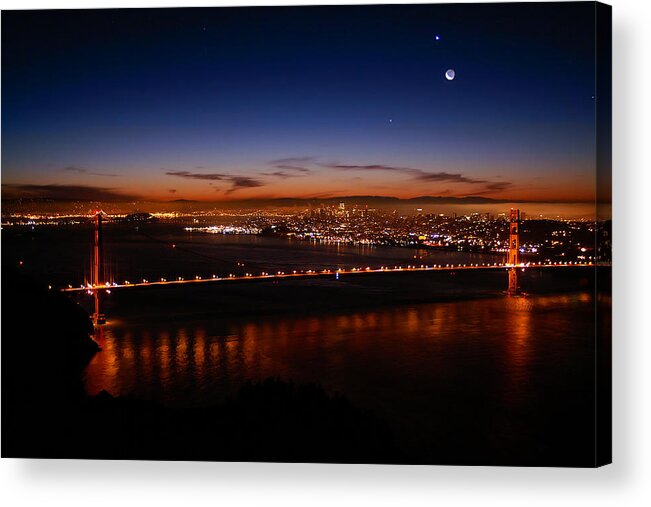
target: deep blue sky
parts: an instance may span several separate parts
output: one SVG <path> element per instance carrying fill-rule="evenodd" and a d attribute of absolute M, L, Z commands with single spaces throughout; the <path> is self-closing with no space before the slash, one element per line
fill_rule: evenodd
<path fill-rule="evenodd" d="M 368 194 L 407 197 L 422 195 L 481 195 L 500 198 L 547 200 L 591 200 L 594 196 L 595 144 L 595 4 L 589 3 L 273 8 L 244 8 L 2 12 L 2 179 L 4 196 L 85 194 L 138 196 L 155 199 L 186 198 L 210 199 Z M 448 68 L 456 69 L 457 79 L 448 82 L 443 75 Z"/>

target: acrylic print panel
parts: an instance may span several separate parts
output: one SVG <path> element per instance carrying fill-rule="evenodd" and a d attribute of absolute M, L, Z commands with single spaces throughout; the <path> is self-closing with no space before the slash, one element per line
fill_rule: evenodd
<path fill-rule="evenodd" d="M 468 4 L 42 11 L 2 12 L 2 456 L 14 457 L 595 467 L 610 462 L 610 103 L 610 6 L 591 2 Z"/>

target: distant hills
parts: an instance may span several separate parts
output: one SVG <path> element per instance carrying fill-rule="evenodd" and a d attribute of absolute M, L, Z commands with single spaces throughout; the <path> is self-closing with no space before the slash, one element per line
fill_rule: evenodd
<path fill-rule="evenodd" d="M 152 212 L 170 211 L 175 212 L 188 212 L 209 209 L 245 209 L 271 207 L 314 207 L 324 205 L 336 205 L 341 202 L 349 206 L 367 206 L 375 208 L 387 208 L 401 206 L 409 206 L 418 207 L 428 205 L 484 205 L 512 203 L 541 203 L 536 201 L 500 199 L 478 196 L 455 197 L 439 196 L 420 196 L 406 199 L 390 196 L 363 195 L 322 198 L 295 198 L 289 197 L 258 199 L 244 199 L 228 201 L 205 201 L 178 199 L 163 201 L 132 200 L 116 201 L 78 200 L 40 198 L 2 199 L 2 214 L 16 212 L 44 212 L 87 213 L 93 209 L 102 209 L 109 213 L 125 213 L 145 211 Z M 565 204 L 557 201 L 552 204 Z"/>
<path fill-rule="evenodd" d="M 361 196 L 348 196 L 325 198 L 284 198 L 262 199 L 247 199 L 216 203 L 228 206 L 290 206 L 332 204 L 343 202 L 350 205 L 361 205 L 384 206 L 412 204 L 410 205 L 427 204 L 497 204 L 511 202 L 515 202 L 508 200 L 500 200 L 478 196 L 460 197 L 422 196 L 406 199 L 402 199 L 397 197 L 387 196 L 359 195 Z"/>
<path fill-rule="evenodd" d="M 212 204 L 229 206 L 234 205 L 271 205 L 290 206 L 306 204 L 335 203 L 343 202 L 353 204 L 480 204 L 515 202 L 524 202 L 524 201 L 497 199 L 478 196 L 458 197 L 428 196 L 422 196 L 406 199 L 389 196 L 361 195 L 357 196 L 347 196 L 324 198 L 297 198 L 285 197 L 261 199 L 257 198 L 223 201 L 205 201 L 186 199 L 178 199 L 163 201 L 153 201 L 141 200 L 137 202 L 150 202 L 160 204 L 168 203 L 177 204 Z M 38 203 L 103 202 L 87 199 L 59 199 L 39 197 L 25 198 L 3 199 L 4 203 Z M 134 200 L 123 200 L 124 203 L 132 203 Z M 108 202 L 117 203 L 122 201 L 105 201 Z"/>

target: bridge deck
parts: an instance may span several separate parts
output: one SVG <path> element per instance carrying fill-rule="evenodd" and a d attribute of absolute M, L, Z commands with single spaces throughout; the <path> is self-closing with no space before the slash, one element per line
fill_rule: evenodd
<path fill-rule="evenodd" d="M 299 279 L 325 277 L 333 277 L 368 274 L 393 273 L 427 271 L 489 270 L 511 269 L 515 267 L 521 269 L 563 268 L 572 267 L 594 267 L 595 263 L 528 263 L 515 266 L 504 264 L 475 264 L 402 266 L 373 268 L 369 267 L 362 268 L 314 270 L 293 270 L 289 272 L 280 271 L 275 273 L 263 272 L 256 274 L 248 273 L 244 275 L 231 275 L 224 277 L 214 275 L 210 277 L 197 277 L 190 279 L 179 278 L 172 280 L 162 279 L 153 281 L 145 279 L 139 282 L 110 283 L 108 282 L 102 285 L 88 285 L 76 287 L 69 286 L 60 290 L 64 292 L 106 290 L 139 287 L 147 287 L 169 285 L 177 285 L 195 283 L 218 283 L 222 282 L 272 280 L 292 278 Z"/>

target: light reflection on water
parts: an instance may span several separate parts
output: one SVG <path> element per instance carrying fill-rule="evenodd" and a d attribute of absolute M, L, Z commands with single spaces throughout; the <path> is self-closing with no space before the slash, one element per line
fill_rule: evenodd
<path fill-rule="evenodd" d="M 468 361 L 500 373 L 516 394 L 531 373 L 530 364 L 572 353 L 568 346 L 572 341 L 592 336 L 592 319 L 577 319 L 577 313 L 588 315 L 592 308 L 592 296 L 587 293 L 528 298 L 502 298 L 418 305 L 320 316 L 274 317 L 258 320 L 236 320 L 226 325 L 228 333 L 213 334 L 214 322 L 200 321 L 177 325 L 168 322 L 162 327 L 156 323 L 130 328 L 123 323 L 105 327 L 97 337 L 103 351 L 94 357 L 85 372 L 86 388 L 92 394 L 104 389 L 114 394 L 126 393 L 155 398 L 170 404 L 206 404 L 231 393 L 232 381 L 276 375 L 290 379 L 318 381 L 344 392 L 365 390 L 375 382 L 393 378 L 398 386 L 404 378 L 412 376 L 440 383 L 456 375 L 455 368 Z"/>
<path fill-rule="evenodd" d="M 532 446 L 548 433 L 550 424 L 574 424 L 576 432 L 590 423 L 594 351 L 594 297 L 588 292 L 523 298 L 497 298 L 391 307 L 371 310 L 315 316 L 282 316 L 253 319 L 139 323 L 128 327 L 128 322 L 106 326 L 97 337 L 103 350 L 94 357 L 85 372 L 85 387 L 91 395 L 104 389 L 115 395 L 128 394 L 157 399 L 171 406 L 194 406 L 214 403 L 234 394 L 245 381 L 275 376 L 296 382 L 319 382 L 330 392 L 342 392 L 356 405 L 373 410 L 390 423 L 407 449 L 435 448 L 443 434 L 448 443 L 460 438 L 459 445 L 467 444 L 469 435 L 494 453 Z M 589 445 L 590 437 L 586 432 L 584 445 Z"/>

